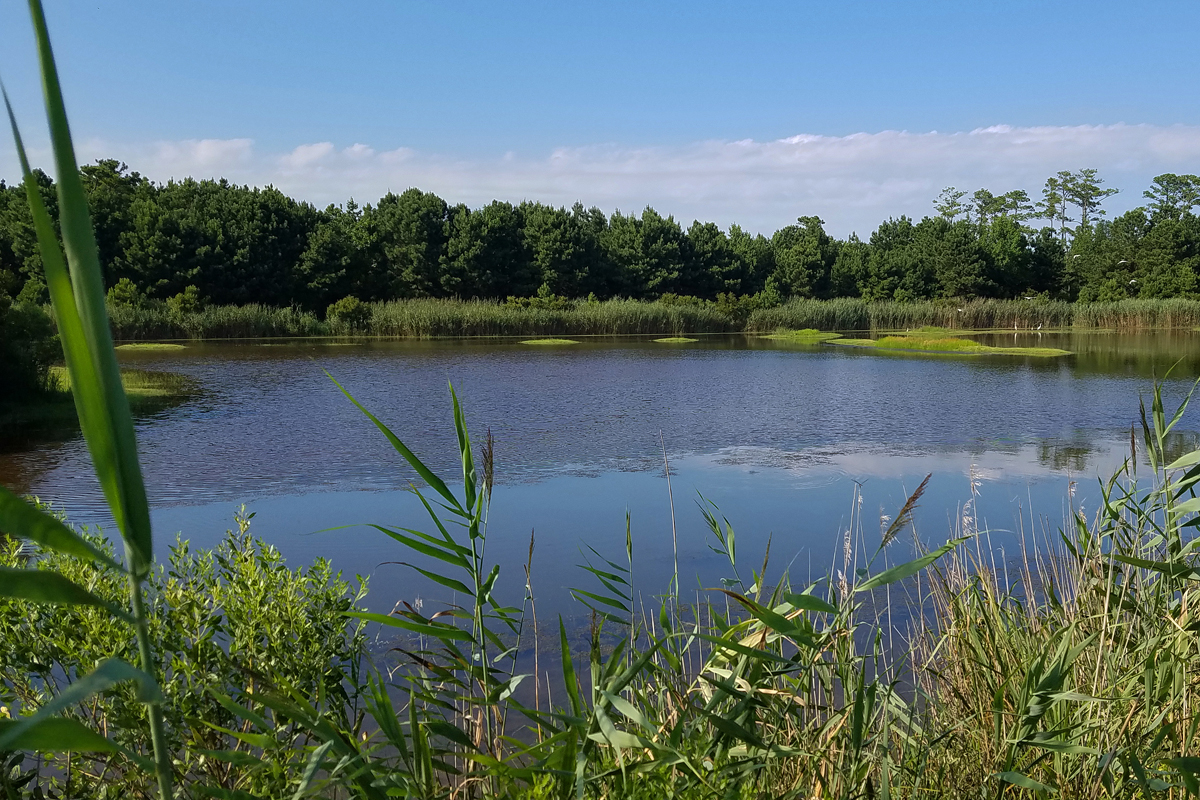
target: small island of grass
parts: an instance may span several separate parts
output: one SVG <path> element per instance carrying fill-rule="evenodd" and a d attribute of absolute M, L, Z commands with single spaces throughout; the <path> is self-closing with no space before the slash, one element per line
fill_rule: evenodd
<path fill-rule="evenodd" d="M 698 339 L 686 337 L 666 337 L 653 340 L 654 342 L 659 343 L 677 344 L 688 343 L 694 343 L 698 341 Z"/>
<path fill-rule="evenodd" d="M 823 332 L 816 329 L 809 329 L 793 330 L 781 329 L 772 334 L 760 337 L 772 340 L 802 343 L 818 343 L 841 338 L 841 334 L 830 332 Z"/>
<path fill-rule="evenodd" d="M 184 345 L 170 343 L 148 342 L 135 342 L 115 346 L 118 351 L 175 351 L 185 349 Z"/>
<path fill-rule="evenodd" d="M 71 393 L 71 379 L 64 366 L 51 366 L 44 391 L 21 402 L 0 404 L 0 430 L 77 430 L 76 408 Z M 196 381 L 188 376 L 166 371 L 133 369 L 121 369 L 121 379 L 130 407 L 135 415 L 151 414 L 179 404 L 198 394 L 200 389 Z"/>
<path fill-rule="evenodd" d="M 1054 348 L 1034 347 L 993 347 L 965 339 L 949 337 L 943 338 L 935 338 L 923 336 L 885 336 L 878 339 L 840 339 L 828 342 L 830 344 L 865 348 L 923 353 L 969 355 L 1014 355 L 1038 357 L 1052 357 L 1071 355 L 1069 351 Z"/>
<path fill-rule="evenodd" d="M 522 340 L 519 344 L 530 345 L 571 345 L 579 343 L 574 340 L 555 338 L 545 338 L 541 339 Z"/>

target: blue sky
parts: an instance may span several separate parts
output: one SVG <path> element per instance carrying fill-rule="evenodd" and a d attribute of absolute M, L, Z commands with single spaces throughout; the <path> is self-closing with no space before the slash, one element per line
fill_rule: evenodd
<path fill-rule="evenodd" d="M 924 214 L 940 186 L 1038 189 L 1046 174 L 1093 165 L 1123 192 L 1110 204 L 1114 212 L 1137 204 L 1148 177 L 1161 171 L 1200 172 L 1200 2 L 860 2 L 725 3 L 239 2 L 51 2 L 48 14 L 81 157 L 115 155 L 154 178 L 225 175 L 241 182 L 275 185 L 319 204 L 419 186 L 474 205 L 496 197 L 638 210 L 648 203 L 689 222 L 693 216 L 768 230 L 803 214 L 821 214 L 836 233 L 865 232 L 887 214 Z M 0 7 L 5 40 L 0 67 L 33 143 L 41 120 L 29 25 L 22 2 Z M 4 175 L 15 173 L 7 152 L 0 159 Z"/>

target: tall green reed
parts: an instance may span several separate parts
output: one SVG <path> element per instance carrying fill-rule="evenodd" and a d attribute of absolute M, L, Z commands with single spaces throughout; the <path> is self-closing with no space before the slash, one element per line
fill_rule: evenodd
<path fill-rule="evenodd" d="M 137 640 L 139 669 L 115 658 L 104 661 L 30 716 L 6 722 L 0 730 L 0 750 L 19 749 L 84 750 L 121 750 L 115 743 L 71 719 L 54 717 L 59 711 L 124 681 L 134 681 L 147 708 L 155 771 L 162 800 L 172 796 L 172 767 L 166 743 L 155 659 L 151 650 L 142 586 L 153 561 L 151 526 L 130 411 L 121 382 L 105 308 L 104 284 L 85 195 L 81 184 L 47 27 L 39 0 L 30 0 L 29 7 L 33 23 L 56 173 L 62 248 L 39 194 L 6 93 L 5 99 L 14 137 L 81 427 L 103 492 L 125 544 L 125 562 L 119 564 L 50 515 L 0 488 L 0 527 L 9 534 L 30 540 L 45 548 L 103 564 L 127 574 L 129 610 L 114 606 L 58 573 L 40 569 L 3 569 L 0 591 L 7 596 L 49 603 L 99 606 L 108 609 L 115 620 L 131 625 Z M 134 753 L 125 753 L 136 761 L 147 763 Z"/>

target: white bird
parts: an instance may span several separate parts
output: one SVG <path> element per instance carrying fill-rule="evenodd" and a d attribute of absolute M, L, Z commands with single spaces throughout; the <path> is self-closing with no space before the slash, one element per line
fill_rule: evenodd
<path fill-rule="evenodd" d="M 1118 262 L 1118 265 L 1130 263 L 1126 260 L 1122 260 Z"/>
<path fill-rule="evenodd" d="M 1137 282 L 1137 280 L 1135 279 L 1131 279 L 1129 282 L 1130 285 L 1136 284 Z"/>
<path fill-rule="evenodd" d="M 1073 259 L 1077 259 L 1083 257 L 1080 255 L 1075 255 L 1074 254 Z"/>
<path fill-rule="evenodd" d="M 965 309 L 961 308 L 957 308 L 957 312 L 959 313 L 963 313 Z"/>
<path fill-rule="evenodd" d="M 1036 329 L 1039 331 L 1042 329 L 1043 325 L 1040 322 Z"/>

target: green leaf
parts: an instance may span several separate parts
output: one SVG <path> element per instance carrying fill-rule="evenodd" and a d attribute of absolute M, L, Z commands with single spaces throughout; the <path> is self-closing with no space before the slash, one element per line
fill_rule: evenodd
<path fill-rule="evenodd" d="M 359 410 L 370 419 L 389 441 L 393 447 L 413 468 L 424 481 L 458 510 L 465 515 L 465 511 L 453 494 L 442 480 L 435 474 L 384 424 L 353 397 L 327 370 L 326 375 Z"/>
<path fill-rule="evenodd" d="M 964 542 L 971 538 L 969 535 L 952 540 L 935 550 L 914 560 L 885 570 L 871 577 L 854 588 L 856 592 L 867 591 L 902 580 L 915 574 L 931 564 Z"/>
<path fill-rule="evenodd" d="M 736 740 L 760 749 L 768 749 L 764 741 L 755 733 L 725 717 L 711 712 L 703 708 L 697 708 L 699 712 L 706 717 L 715 728 Z"/>
<path fill-rule="evenodd" d="M 476 749 L 469 737 L 459 728 L 447 722 L 439 720 L 428 720 L 425 724 L 429 731 L 450 741 L 473 750 Z"/>
<path fill-rule="evenodd" d="M 561 615 L 559 619 L 562 668 L 565 688 L 567 692 L 573 715 L 582 716 L 583 703 L 579 693 L 573 661 L 571 657 L 569 643 Z"/>
<path fill-rule="evenodd" d="M 241 705 L 228 696 L 214 690 L 210 690 L 210 694 L 229 712 L 240 719 L 249 721 L 264 731 L 271 731 L 275 728 L 264 717 Z"/>
<path fill-rule="evenodd" d="M 1200 578 L 1200 571 L 1186 563 L 1166 561 L 1159 562 L 1116 553 L 1111 558 L 1123 563 L 1140 568 L 1158 572 L 1173 578 L 1189 578 L 1193 579 Z"/>
<path fill-rule="evenodd" d="M 230 750 L 212 750 L 195 748 L 190 752 L 202 755 L 208 758 L 239 766 L 257 766 L 266 764 L 263 760 L 252 754 L 244 751 Z"/>
<path fill-rule="evenodd" d="M 1195 497 L 1187 500 L 1174 506 L 1173 511 L 1178 514 L 1183 514 L 1194 513 L 1200 511 L 1200 497 Z"/>
<path fill-rule="evenodd" d="M 7 742 L 4 749 L 47 752 L 77 751 L 82 752 L 120 752 L 121 748 L 117 744 L 72 718 L 50 717 L 12 736 L 12 730 L 23 721 L 0 719 L 0 740 Z"/>
<path fill-rule="evenodd" d="M 445 562 L 463 569 L 469 569 L 468 563 L 461 555 L 445 550 L 440 547 L 428 544 L 398 532 L 376 525 L 372 525 L 377 529 L 413 550 Z"/>
<path fill-rule="evenodd" d="M 1057 792 L 1054 788 L 1042 784 L 1018 772 L 1012 771 L 1007 771 L 998 773 L 993 776 L 1004 782 L 1033 791 L 1039 791 L 1051 793 Z"/>
<path fill-rule="evenodd" d="M 455 627 L 439 625 L 428 625 L 414 622 L 401 618 L 382 614 L 365 612 L 345 612 L 346 616 L 375 622 L 389 626 L 440 639 L 445 639 L 461 641 L 473 641 L 471 634 Z"/>
<path fill-rule="evenodd" d="M 1200 464 L 1200 450 L 1196 450 L 1182 456 L 1167 466 L 1166 470 L 1176 470 Z"/>
<path fill-rule="evenodd" d="M 0 567 L 0 595 L 35 602 L 62 605 L 87 605 L 101 608 L 131 624 L 136 622 L 132 616 L 112 603 L 101 598 L 57 572 L 40 569 L 21 569 Z"/>
<path fill-rule="evenodd" d="M 474 595 L 470 588 L 458 580 L 429 571 L 423 569 L 407 562 L 394 562 L 395 564 L 406 566 L 417 571 L 432 581 L 462 594 L 473 597 Z"/>
<path fill-rule="evenodd" d="M 93 672 L 76 680 L 60 693 L 38 709 L 34 715 L 23 718 L 0 735 L 0 751 L 11 748 L 14 743 L 29 730 L 43 721 L 53 717 L 61 711 L 85 700 L 94 694 L 105 691 L 122 682 L 133 681 L 139 685 L 138 700 L 145 703 L 161 703 L 163 698 L 156 682 L 151 676 L 119 659 L 111 658 L 101 662 Z"/>
<path fill-rule="evenodd" d="M 34 542 L 43 548 L 102 564 L 124 572 L 124 568 L 55 517 L 26 502 L 0 486 L 0 530 L 11 535 Z"/>
<path fill-rule="evenodd" d="M 104 282 L 85 194 L 79 175 L 57 73 L 40 3 L 29 3 L 37 41 L 45 101 L 55 165 L 59 206 L 58 222 L 69 271 L 64 267 L 63 252 L 30 170 L 12 110 L 5 95 L 50 294 L 82 431 L 111 512 L 132 555 L 131 571 L 138 576 L 145 576 L 152 559 L 152 540 L 148 504 L 138 459 L 133 424 L 114 351 L 105 304 Z"/>
<path fill-rule="evenodd" d="M 586 597 L 619 610 L 629 613 L 630 609 L 618 600 L 579 589 L 570 589 L 572 593 Z"/>
<path fill-rule="evenodd" d="M 309 790 L 320 768 L 329 749 L 333 746 L 333 742 L 326 741 L 315 749 L 306 766 L 297 789 L 293 796 L 293 800 L 301 800 Z"/>
<path fill-rule="evenodd" d="M 747 609 L 750 614 L 774 631 L 779 634 L 796 640 L 808 646 L 812 646 L 812 640 L 807 629 L 794 622 L 783 615 L 760 604 L 740 594 L 720 588 L 720 591 L 733 598 Z"/>
<path fill-rule="evenodd" d="M 463 412 L 452 383 L 449 387 L 452 399 L 454 422 L 460 450 L 460 458 L 463 470 L 466 509 L 470 510 L 474 508 L 476 500 L 476 490 L 477 482 L 468 430 Z"/>
<path fill-rule="evenodd" d="M 798 609 L 826 613 L 837 613 L 837 608 L 828 602 L 820 598 L 810 594 L 797 594 L 785 593 L 782 598 L 789 604 Z"/>

